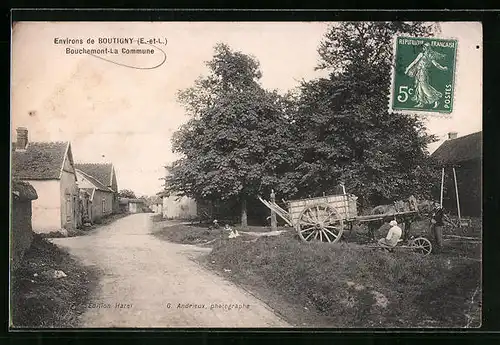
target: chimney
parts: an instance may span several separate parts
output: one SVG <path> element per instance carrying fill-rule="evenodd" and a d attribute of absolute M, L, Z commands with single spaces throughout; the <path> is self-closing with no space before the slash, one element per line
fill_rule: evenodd
<path fill-rule="evenodd" d="M 458 134 L 457 132 L 449 132 L 448 134 L 448 138 L 449 140 L 456 139 Z"/>
<path fill-rule="evenodd" d="M 28 144 L 28 132 L 27 128 L 23 127 L 18 127 L 17 130 L 17 136 L 16 149 L 19 150 L 25 150 Z"/>

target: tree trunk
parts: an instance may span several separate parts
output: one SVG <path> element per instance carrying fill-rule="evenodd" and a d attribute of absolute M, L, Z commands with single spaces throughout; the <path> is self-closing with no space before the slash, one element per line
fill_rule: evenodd
<path fill-rule="evenodd" d="M 248 224 L 247 219 L 247 202 L 245 197 L 242 197 L 241 202 L 241 225 L 243 228 L 247 228 Z"/>

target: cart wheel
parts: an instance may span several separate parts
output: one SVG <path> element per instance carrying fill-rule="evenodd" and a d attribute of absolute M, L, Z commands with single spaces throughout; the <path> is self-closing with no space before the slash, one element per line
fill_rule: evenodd
<path fill-rule="evenodd" d="M 410 247 L 417 253 L 425 256 L 429 255 L 432 251 L 432 246 L 431 242 L 427 239 L 423 237 L 418 237 L 411 241 Z"/>
<path fill-rule="evenodd" d="M 308 242 L 317 240 L 323 242 L 335 243 L 339 241 L 343 232 L 343 222 L 338 213 L 333 207 L 327 204 L 314 204 L 316 205 L 307 206 L 301 213 L 298 219 L 296 227 L 299 236 L 303 241 Z"/>

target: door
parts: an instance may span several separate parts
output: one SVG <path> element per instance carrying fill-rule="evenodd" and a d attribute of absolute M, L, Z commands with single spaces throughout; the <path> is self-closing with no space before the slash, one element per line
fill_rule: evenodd
<path fill-rule="evenodd" d="M 72 220 L 73 227 L 76 227 L 78 225 L 79 209 L 78 201 L 76 196 L 73 196 L 72 199 L 73 217 L 73 222 Z"/>

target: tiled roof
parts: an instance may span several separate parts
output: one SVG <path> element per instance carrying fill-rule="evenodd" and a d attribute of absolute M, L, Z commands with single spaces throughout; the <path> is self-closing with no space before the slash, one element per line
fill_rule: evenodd
<path fill-rule="evenodd" d="M 482 131 L 446 141 L 432 153 L 431 157 L 432 157 L 442 164 L 454 164 L 482 157 Z"/>
<path fill-rule="evenodd" d="M 102 185 L 106 186 L 111 186 L 112 182 L 111 180 L 112 176 L 113 165 L 110 163 L 75 163 L 75 168 L 80 170 L 98 180 Z"/>
<path fill-rule="evenodd" d="M 14 178 L 28 180 L 40 180 L 59 179 L 64 160 L 65 154 L 69 144 L 68 142 L 30 142 L 25 151 L 16 151 L 14 144 L 12 150 L 12 177 Z"/>
<path fill-rule="evenodd" d="M 21 200 L 35 200 L 38 198 L 37 193 L 35 189 L 32 185 L 27 182 L 23 181 L 12 181 L 12 193 L 13 195 Z"/>
<path fill-rule="evenodd" d="M 104 185 L 98 180 L 92 176 L 77 168 L 76 170 L 77 172 L 82 174 L 85 179 L 89 181 L 92 185 L 94 185 L 96 189 L 103 191 L 110 192 L 112 192 L 112 190 L 108 187 Z"/>

